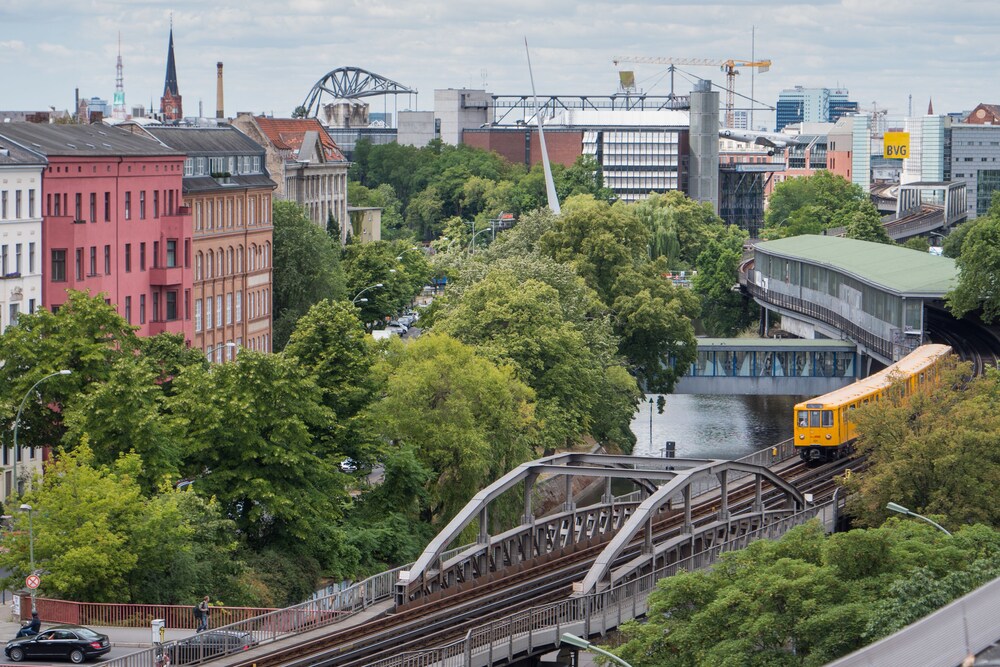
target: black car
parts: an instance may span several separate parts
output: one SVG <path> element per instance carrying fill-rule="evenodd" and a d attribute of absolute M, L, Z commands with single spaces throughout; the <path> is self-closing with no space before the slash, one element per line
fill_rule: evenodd
<path fill-rule="evenodd" d="M 25 659 L 67 659 L 75 663 L 81 663 L 88 659 L 101 656 L 112 650 L 108 636 L 82 626 L 63 625 L 50 628 L 30 637 L 17 638 L 7 642 L 3 653 L 15 663 Z"/>
<path fill-rule="evenodd" d="M 251 633 L 225 630 L 213 630 L 202 632 L 178 641 L 167 647 L 167 651 L 170 657 L 171 664 L 176 665 L 195 664 L 222 655 L 230 654 L 248 650 L 257 644 Z"/>

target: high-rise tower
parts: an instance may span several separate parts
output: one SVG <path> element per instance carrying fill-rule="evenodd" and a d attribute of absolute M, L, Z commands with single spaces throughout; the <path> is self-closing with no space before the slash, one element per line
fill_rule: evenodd
<path fill-rule="evenodd" d="M 174 121 L 183 119 L 182 99 L 178 89 L 174 52 L 174 48 L 171 22 L 166 70 L 164 91 L 161 100 L 160 111 L 165 121 Z"/>
<path fill-rule="evenodd" d="M 123 86 L 123 65 L 121 53 L 121 41 L 119 32 L 118 41 L 118 52 L 116 70 L 116 86 L 113 98 L 112 119 L 120 122 L 127 120 L 127 114 L 125 104 L 125 98 Z"/>

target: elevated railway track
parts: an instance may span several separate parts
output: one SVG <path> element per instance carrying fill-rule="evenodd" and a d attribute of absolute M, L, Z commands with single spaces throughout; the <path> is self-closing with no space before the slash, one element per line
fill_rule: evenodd
<path fill-rule="evenodd" d="M 381 667 L 434 664 L 430 657 L 437 649 L 468 638 L 505 618 L 540 618 L 573 595 L 573 584 L 581 580 L 608 540 L 602 540 L 550 558 L 534 566 L 396 613 L 390 612 L 353 628 L 326 630 L 261 647 L 251 653 L 231 657 L 222 664 L 238 667 L 304 666 L 354 667 L 377 665 Z M 789 461 L 781 466 L 781 476 L 812 496 L 816 504 L 828 500 L 835 491 L 834 478 L 847 467 L 863 465 L 860 461 L 843 460 L 820 467 L 811 468 L 798 461 Z M 701 548 L 719 548 L 710 536 L 719 516 L 720 499 L 717 493 L 707 493 L 692 506 L 693 532 L 702 531 Z M 728 521 L 740 521 L 740 515 L 749 511 L 756 498 L 753 482 L 730 486 Z M 653 524 L 655 543 L 681 534 L 685 516 L 682 510 L 671 509 L 662 513 Z M 644 549 L 642 537 L 637 537 L 615 562 L 616 570 L 626 570 L 631 562 L 640 560 Z M 775 512 L 793 513 L 783 506 L 786 497 L 776 489 L 764 489 L 762 497 L 764 504 Z M 633 573 L 617 571 L 616 588 L 650 574 L 637 570 Z M 745 533 L 761 527 L 747 525 Z"/>

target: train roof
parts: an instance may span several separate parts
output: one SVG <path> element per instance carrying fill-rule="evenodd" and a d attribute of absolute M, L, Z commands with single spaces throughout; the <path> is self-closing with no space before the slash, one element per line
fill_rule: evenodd
<path fill-rule="evenodd" d="M 768 254 L 807 262 L 831 268 L 892 293 L 905 296 L 942 297 L 956 285 L 958 273 L 954 260 L 903 247 L 840 237 L 817 235 L 802 235 L 757 243 L 754 250 Z"/>
<path fill-rule="evenodd" d="M 851 384 L 818 397 L 797 404 L 796 409 L 806 404 L 828 404 L 839 405 L 851 402 L 869 393 L 874 389 L 891 386 L 899 373 L 908 376 L 920 371 L 929 366 L 939 359 L 951 353 L 951 349 L 948 345 L 932 344 L 921 346 L 899 361 L 885 369 Z"/>

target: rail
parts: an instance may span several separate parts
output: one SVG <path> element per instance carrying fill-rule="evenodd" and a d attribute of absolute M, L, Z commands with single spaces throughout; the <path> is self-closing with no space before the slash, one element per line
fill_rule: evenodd
<path fill-rule="evenodd" d="M 509 662 L 518 657 L 533 655 L 558 646 L 560 634 L 567 632 L 585 637 L 606 632 L 617 627 L 623 622 L 644 615 L 648 607 L 648 598 L 658 580 L 677 573 L 710 567 L 725 553 L 741 549 L 759 539 L 772 539 L 814 518 L 819 518 L 826 526 L 834 523 L 843 501 L 837 496 L 829 501 L 806 509 L 762 528 L 752 531 L 605 591 L 526 610 L 470 630 L 463 639 L 444 646 L 422 651 L 405 653 L 373 663 L 369 667 L 422 667 L 433 665 L 444 667 L 484 667 L 499 661 Z"/>

